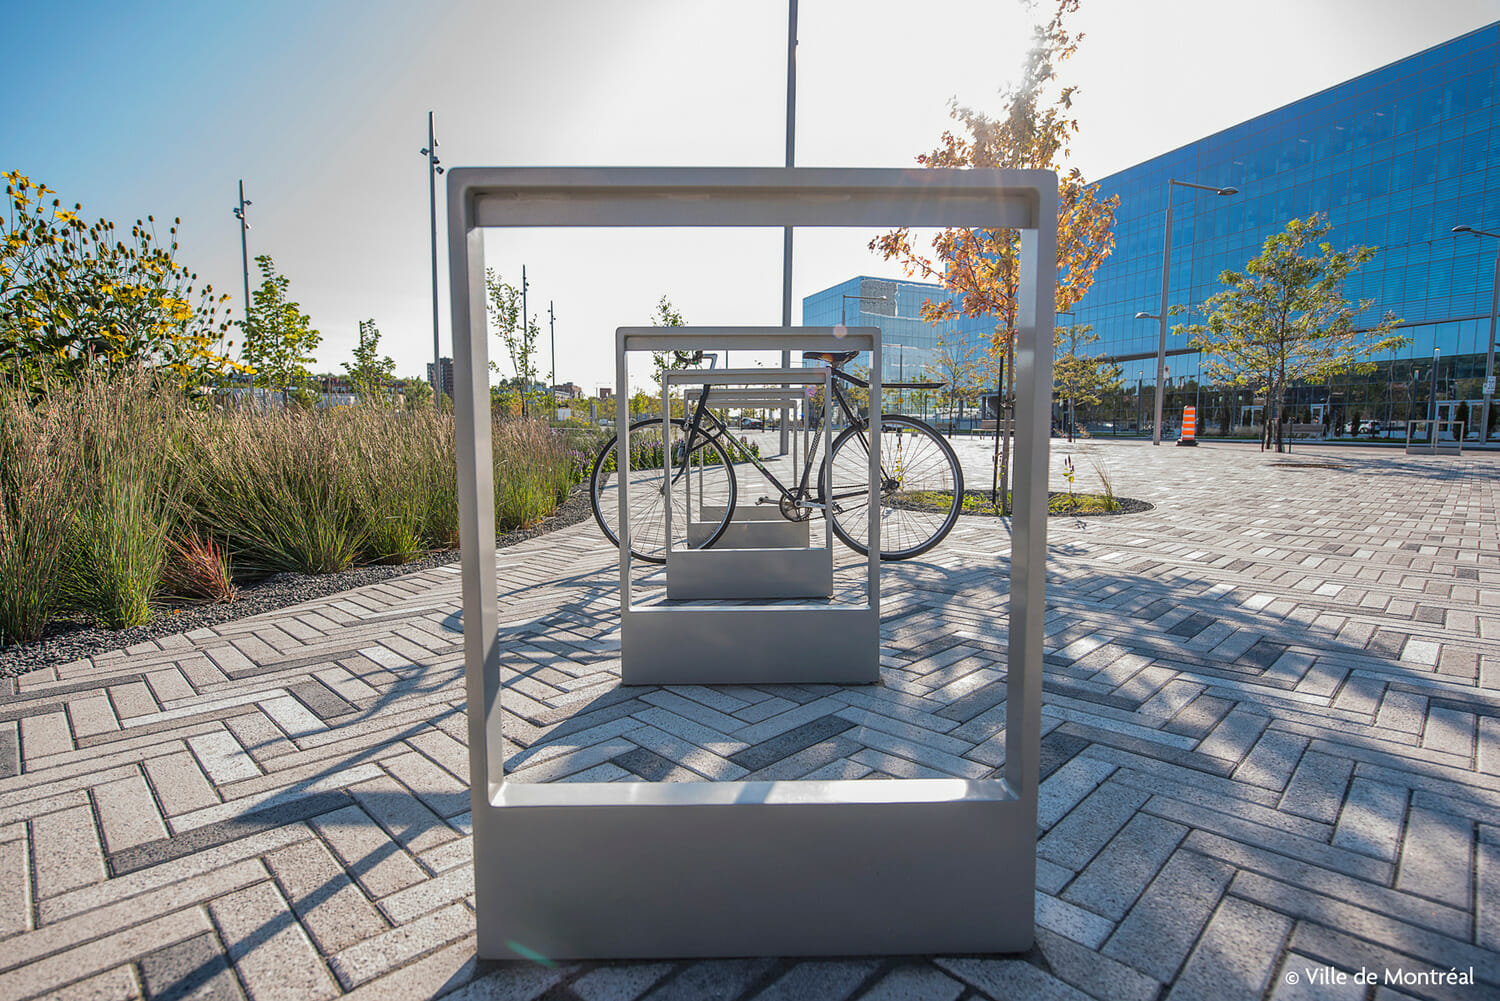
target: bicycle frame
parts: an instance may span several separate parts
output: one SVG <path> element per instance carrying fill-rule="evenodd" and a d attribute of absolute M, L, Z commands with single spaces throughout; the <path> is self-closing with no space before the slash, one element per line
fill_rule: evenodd
<path fill-rule="evenodd" d="M 822 410 L 818 409 L 811 430 L 812 445 L 807 449 L 806 459 L 794 493 L 751 452 L 746 449 L 745 456 L 777 490 L 785 501 L 796 508 L 821 509 L 824 505 L 809 501 L 809 484 L 817 451 L 818 433 L 822 428 Z M 686 426 L 687 434 L 684 444 L 684 455 L 690 455 L 701 437 L 704 442 L 720 443 L 722 438 L 728 438 L 732 446 L 735 440 L 731 430 L 709 407 L 710 387 L 705 387 Z M 848 426 L 856 426 L 860 420 L 857 412 L 839 387 L 840 381 L 862 388 L 869 388 L 869 382 L 831 366 L 833 397 Z M 940 383 L 904 383 L 886 384 L 888 388 L 936 389 L 947 384 Z M 865 489 L 834 495 L 830 482 L 828 502 L 832 503 L 840 498 L 864 495 Z M 688 469 L 685 462 L 682 469 L 673 475 L 672 482 L 676 483 Z M 860 440 L 868 455 L 869 444 L 867 435 L 861 434 Z M 882 480 L 887 479 L 882 469 Z"/>

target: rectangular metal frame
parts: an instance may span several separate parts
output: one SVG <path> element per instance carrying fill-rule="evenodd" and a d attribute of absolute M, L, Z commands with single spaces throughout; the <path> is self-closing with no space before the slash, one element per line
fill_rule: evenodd
<path fill-rule="evenodd" d="M 1408 419 L 1407 424 L 1407 435 L 1404 454 L 1411 455 L 1462 454 L 1463 436 L 1466 432 L 1462 423 L 1454 419 Z M 1457 425 L 1460 429 L 1453 442 L 1446 442 L 1440 439 L 1441 430 L 1444 426 L 1451 427 Z M 1413 437 L 1418 424 L 1430 426 L 1430 431 L 1425 440 Z"/>
<path fill-rule="evenodd" d="M 604 957 L 1019 952 L 1033 943 L 1037 798 L 1043 637 L 1047 462 L 1056 271 L 1057 176 L 1048 171 L 776 168 L 458 168 L 447 175 L 448 237 L 452 300 L 465 656 L 479 957 Z M 483 228 L 552 226 L 965 227 L 1022 230 L 1016 362 L 1019 418 L 1011 553 L 1004 779 L 989 780 L 524 784 L 505 780 L 490 429 Z"/>
<path fill-rule="evenodd" d="M 706 599 L 712 591 L 722 599 L 708 604 L 637 604 L 632 597 L 628 532 L 621 531 L 621 678 L 623 684 L 873 684 L 879 680 L 879 582 L 877 505 L 868 506 L 871 550 L 867 560 L 866 601 L 800 606 L 729 603 L 757 598 L 808 596 L 814 559 L 827 569 L 817 587 L 832 592 L 832 533 L 825 519 L 825 548 L 801 557 L 786 549 L 680 551 L 672 549 L 672 484 L 667 478 L 665 509 L 669 598 L 674 568 L 680 579 L 677 588 Z M 632 351 L 823 351 L 855 349 L 870 352 L 875 365 L 881 356 L 878 327 L 839 332 L 831 327 L 683 327 L 619 328 L 616 339 L 617 387 L 628 387 L 628 360 Z M 831 372 L 822 366 L 813 368 L 694 369 L 663 372 L 663 435 L 669 420 L 672 385 L 739 386 L 758 383 L 824 386 L 826 413 L 831 414 Z M 878 429 L 870 456 L 868 489 L 879 495 Z M 620 490 L 618 525 L 629 526 L 629 491 Z M 628 450 L 616 450 L 623 457 L 620 476 L 629 476 Z M 871 386 L 872 405 L 878 410 L 879 378 Z M 831 425 L 824 423 L 827 445 L 832 447 Z M 734 582 L 731 571 L 746 575 Z"/>

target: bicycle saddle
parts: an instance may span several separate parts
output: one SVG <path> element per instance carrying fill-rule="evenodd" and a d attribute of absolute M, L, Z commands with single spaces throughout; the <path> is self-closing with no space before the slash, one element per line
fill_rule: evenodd
<path fill-rule="evenodd" d="M 803 353 L 803 359 L 808 360 L 821 361 L 836 367 L 840 366 L 855 358 L 861 352 L 857 350 L 832 352 L 826 351 L 809 351 Z"/>

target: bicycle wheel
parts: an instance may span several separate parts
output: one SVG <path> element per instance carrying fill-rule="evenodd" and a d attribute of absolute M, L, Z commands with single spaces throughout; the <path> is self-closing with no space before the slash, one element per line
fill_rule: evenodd
<path fill-rule="evenodd" d="M 938 545 L 954 527 L 962 505 L 963 476 L 956 454 L 946 441 L 925 422 L 901 415 L 882 415 L 880 439 L 881 487 L 879 503 L 880 558 L 887 561 L 915 557 Z M 832 445 L 832 528 L 840 540 L 861 554 L 868 553 L 869 451 L 869 422 L 862 421 L 845 429 Z"/>
<path fill-rule="evenodd" d="M 662 470 L 662 455 L 671 455 L 672 546 L 677 549 L 710 547 L 725 532 L 736 498 L 736 481 L 728 456 L 718 442 L 698 435 L 690 455 L 686 450 L 686 421 L 672 419 L 670 448 L 662 449 L 662 420 L 648 417 L 632 423 L 629 428 L 630 468 L 629 472 L 630 550 L 634 557 L 651 563 L 666 563 L 666 494 Z M 618 547 L 619 539 L 617 531 L 620 478 L 616 458 L 618 435 L 610 438 L 595 458 L 590 475 L 590 498 L 594 517 L 607 538 Z"/>

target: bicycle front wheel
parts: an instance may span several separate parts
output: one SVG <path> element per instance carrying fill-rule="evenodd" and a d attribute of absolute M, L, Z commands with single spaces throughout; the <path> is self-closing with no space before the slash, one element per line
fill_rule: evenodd
<path fill-rule="evenodd" d="M 925 422 L 901 415 L 881 415 L 880 457 L 879 535 L 881 560 L 898 560 L 918 556 L 939 544 L 955 526 L 962 505 L 963 481 L 960 465 L 952 447 Z M 869 528 L 869 423 L 862 421 L 845 429 L 832 445 L 831 496 L 822 498 L 829 506 L 833 530 L 840 540 L 859 553 L 868 554 Z"/>
<path fill-rule="evenodd" d="M 691 452 L 686 447 L 686 422 L 680 418 L 670 421 L 670 440 L 663 447 L 661 418 L 645 418 L 629 426 L 629 529 L 630 551 L 635 558 L 654 563 L 665 563 L 667 550 L 667 491 L 663 471 L 664 456 L 670 464 L 671 529 L 673 549 L 694 549 L 710 546 L 721 537 L 729 522 L 736 495 L 735 475 L 728 456 L 717 441 L 696 434 Z M 590 478 L 590 498 L 594 518 L 607 538 L 618 547 L 619 491 L 621 484 L 617 461 L 618 435 L 609 439 L 594 460 Z"/>

